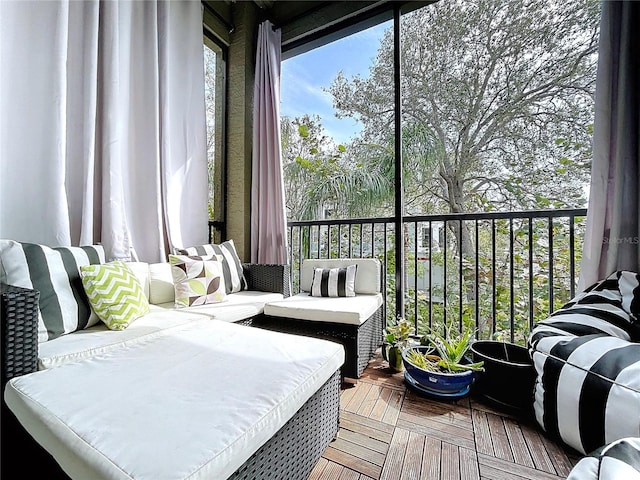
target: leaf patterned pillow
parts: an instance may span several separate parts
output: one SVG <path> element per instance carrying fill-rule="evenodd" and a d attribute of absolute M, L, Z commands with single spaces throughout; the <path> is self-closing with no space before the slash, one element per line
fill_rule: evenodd
<path fill-rule="evenodd" d="M 223 301 L 226 296 L 222 264 L 216 256 L 200 257 L 202 256 L 169 255 L 169 260 L 174 283 L 176 307 L 182 308 L 190 306 L 217 303 Z"/>

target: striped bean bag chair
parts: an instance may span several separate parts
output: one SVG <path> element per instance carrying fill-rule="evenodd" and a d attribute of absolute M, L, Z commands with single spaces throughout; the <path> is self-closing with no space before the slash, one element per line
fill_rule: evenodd
<path fill-rule="evenodd" d="M 534 327 L 527 343 L 537 372 L 534 400 L 534 409 L 537 422 L 549 434 L 558 438 L 581 453 L 585 454 L 616 440 L 627 437 L 640 437 L 640 276 L 634 272 L 618 271 L 575 296 L 572 300 Z"/>
<path fill-rule="evenodd" d="M 581 459 L 570 472 L 566 480 L 640 480 L 640 438 L 626 438 L 615 441 L 608 445 L 598 449 L 588 456 Z"/>

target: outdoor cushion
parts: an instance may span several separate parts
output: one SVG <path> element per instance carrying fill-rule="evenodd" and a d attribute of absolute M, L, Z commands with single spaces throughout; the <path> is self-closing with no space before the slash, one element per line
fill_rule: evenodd
<path fill-rule="evenodd" d="M 356 265 L 350 265 L 345 267 L 327 268 L 315 268 L 311 291 L 312 296 L 337 297 L 351 297 L 355 296 L 355 289 Z"/>
<path fill-rule="evenodd" d="M 535 416 L 539 424 L 549 435 L 559 438 L 578 451 L 585 454 L 613 441 L 630 436 L 637 436 L 640 431 L 640 420 L 636 414 L 640 409 L 640 345 L 632 340 L 638 338 L 638 321 L 629 309 L 637 302 L 638 288 L 633 286 L 637 276 L 631 272 L 620 272 L 612 274 L 579 293 L 564 306 L 534 327 L 528 341 L 537 375 L 534 399 Z"/>
<path fill-rule="evenodd" d="M 205 256 L 169 255 L 175 291 L 175 302 L 177 307 L 186 307 L 220 302 L 224 300 L 226 295 L 224 277 L 220 260 L 215 256 Z"/>
<path fill-rule="evenodd" d="M 383 303 L 382 294 L 363 294 L 352 297 L 315 297 L 303 292 L 280 301 L 270 302 L 265 305 L 264 310 L 265 315 L 316 321 L 360 325 L 372 316 Z"/>
<path fill-rule="evenodd" d="M 128 327 L 133 321 L 149 312 L 149 303 L 142 286 L 136 276 L 124 262 L 116 261 L 105 264 L 80 266 L 81 279 L 93 311 L 111 330 L 122 330 Z"/>
<path fill-rule="evenodd" d="M 210 244 L 180 249 L 176 249 L 176 253 L 181 255 L 202 256 L 207 256 L 218 255 L 222 256 L 222 263 L 224 275 L 226 292 L 227 294 L 241 291 L 247 289 L 247 283 L 243 271 L 242 264 L 237 253 L 233 240 L 229 240 L 219 244 Z"/>
<path fill-rule="evenodd" d="M 2 265 L 2 282 L 15 286 L 38 290 L 40 294 L 39 299 L 38 330 L 38 341 L 42 342 L 56 338 L 62 335 L 89 327 L 99 322 L 98 316 L 91 314 L 90 306 L 80 278 L 79 268 L 83 265 L 105 263 L 104 248 L 100 245 L 77 247 L 51 247 L 29 243 L 22 243 L 11 240 L 0 239 L 0 258 Z"/>
<path fill-rule="evenodd" d="M 574 467 L 567 478 L 567 480 L 640 480 L 640 438 L 629 437 L 618 440 L 604 447 L 598 449 L 580 460 Z"/>
<path fill-rule="evenodd" d="M 86 361 L 75 362 L 10 380 L 5 391 L 6 402 L 30 434 L 50 452 L 71 478 L 150 479 L 226 479 L 276 433 L 344 363 L 344 348 L 334 342 L 255 329 L 223 322 L 204 320 L 190 323 L 147 341 L 123 346 Z"/>
<path fill-rule="evenodd" d="M 351 259 L 345 258 L 340 259 L 305 259 L 302 264 L 300 276 L 300 290 L 303 292 L 310 292 L 313 280 L 315 268 L 327 268 L 346 267 L 350 265 L 356 265 L 355 294 L 375 294 L 381 292 L 381 267 L 379 259 L 369 258 L 362 259 L 358 258 Z"/>

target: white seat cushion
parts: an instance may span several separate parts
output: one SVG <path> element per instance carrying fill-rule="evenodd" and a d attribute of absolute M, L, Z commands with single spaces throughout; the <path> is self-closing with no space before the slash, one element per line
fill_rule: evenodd
<path fill-rule="evenodd" d="M 189 323 L 148 341 L 125 345 L 89 359 L 11 379 L 5 391 L 7 404 L 31 435 L 50 452 L 71 478 L 82 479 L 192 480 L 225 479 L 236 470 L 292 417 L 295 413 L 334 373 L 344 363 L 344 348 L 337 343 L 208 320 L 201 320 Z"/>
<path fill-rule="evenodd" d="M 305 320 L 329 322 L 356 325 L 360 325 L 373 315 L 384 302 L 380 293 L 374 294 L 361 294 L 354 297 L 314 297 L 306 293 L 301 293 L 280 301 L 270 302 L 265 305 L 263 312 L 267 315 Z"/>

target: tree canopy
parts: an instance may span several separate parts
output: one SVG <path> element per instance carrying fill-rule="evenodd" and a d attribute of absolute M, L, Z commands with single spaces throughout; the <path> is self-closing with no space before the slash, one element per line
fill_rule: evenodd
<path fill-rule="evenodd" d="M 600 5 L 596 0 L 446 0 L 403 15 L 401 24 L 402 120 L 406 213 L 411 214 L 574 207 L 586 206 L 584 185 L 588 184 Z M 326 188 L 324 196 L 299 193 L 296 197 L 325 203 L 330 198 L 338 199 L 345 211 L 374 216 L 388 213 L 393 201 L 393 120 L 393 30 L 386 31 L 368 75 L 348 78 L 340 72 L 329 87 L 337 115 L 356 118 L 364 125 L 361 135 L 335 155 L 335 146 L 325 139 L 325 147 L 285 156 L 288 172 L 318 173 L 317 161 L 333 164 L 335 177 L 320 175 L 306 180 L 306 189 Z M 323 130 L 317 117 L 308 131 Z M 309 118 L 293 120 L 299 128 Z M 352 192 L 343 192 L 346 185 Z"/>

